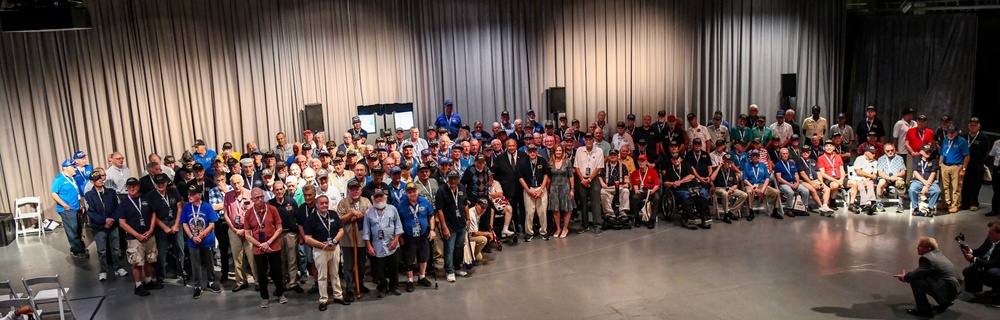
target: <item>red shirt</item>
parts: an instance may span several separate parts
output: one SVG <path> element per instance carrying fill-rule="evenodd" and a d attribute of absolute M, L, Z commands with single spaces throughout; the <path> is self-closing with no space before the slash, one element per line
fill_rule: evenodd
<path fill-rule="evenodd" d="M 817 167 L 825 172 L 830 176 L 839 179 L 843 176 L 843 170 L 844 170 L 842 158 L 836 154 L 824 154 L 819 156 L 817 163 Z"/>
<path fill-rule="evenodd" d="M 919 134 L 919 129 L 915 127 L 909 129 L 906 134 L 906 142 L 908 146 L 916 152 L 920 151 L 923 145 L 930 144 L 933 142 L 934 134 L 933 130 L 926 128 L 921 129 L 924 131 L 922 135 Z"/>
<path fill-rule="evenodd" d="M 641 174 L 642 169 L 638 168 L 630 174 L 630 186 L 640 186 L 646 189 L 651 189 L 655 186 L 660 185 L 659 178 L 656 170 L 647 167 L 645 177 L 643 180 Z"/>
<path fill-rule="evenodd" d="M 281 219 L 275 207 L 270 205 L 265 205 L 266 209 L 261 210 L 255 207 L 247 211 L 244 217 L 244 228 L 246 233 L 245 237 L 253 237 L 262 243 L 271 239 L 277 231 L 282 230 Z M 281 245 L 280 241 L 274 241 L 270 246 L 271 252 L 275 252 L 281 249 Z M 259 246 L 253 246 L 253 254 L 258 255 L 265 254 Z M 263 232 L 263 240 L 261 240 L 260 232 Z"/>

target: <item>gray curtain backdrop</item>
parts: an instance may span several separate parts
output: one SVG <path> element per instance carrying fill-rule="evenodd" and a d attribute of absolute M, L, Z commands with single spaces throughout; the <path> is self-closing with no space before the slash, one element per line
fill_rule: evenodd
<path fill-rule="evenodd" d="M 227 140 L 238 146 L 253 140 L 266 150 L 274 144 L 274 134 L 282 130 L 297 141 L 303 126 L 299 115 L 305 103 L 323 103 L 328 136 L 338 140 L 359 104 L 414 102 L 419 126 L 428 126 L 450 98 L 465 121 L 495 122 L 502 110 L 509 110 L 516 119 L 532 108 L 545 120 L 545 89 L 566 86 L 569 117 L 594 122 L 598 110 L 608 111 L 610 121 L 623 120 L 627 113 L 651 114 L 664 109 L 675 115 L 697 112 L 703 118 L 720 109 L 730 121 L 754 102 L 770 120 L 779 104 L 780 73 L 798 73 L 799 110 L 818 103 L 827 117 L 841 108 L 845 1 L 749 0 L 656 1 L 652 0 L 479 0 L 342 0 L 338 1 L 304 0 L 92 0 L 87 2 L 93 16 L 94 30 L 82 32 L 0 35 L 0 132 L 7 141 L 0 146 L 0 212 L 10 212 L 14 198 L 34 195 L 48 199 L 51 180 L 58 172 L 58 163 L 76 150 L 87 150 L 94 166 L 105 166 L 108 153 L 121 150 L 134 174 L 140 174 L 146 153 L 179 155 L 199 137 L 216 149 Z M 51 200 L 46 201 L 47 217 L 55 217 Z"/>
<path fill-rule="evenodd" d="M 855 116 L 850 119 L 861 119 L 864 109 L 869 105 L 876 105 L 879 117 L 889 127 L 901 118 L 903 108 L 912 107 L 920 114 L 926 114 L 930 119 L 928 126 L 936 128 L 942 115 L 950 115 L 963 130 L 973 111 L 975 88 L 978 18 L 973 14 L 944 14 L 938 15 L 877 17 L 871 16 L 851 17 L 848 30 L 850 60 L 847 96 L 849 107 Z M 853 125 L 860 120 L 849 121 Z"/>

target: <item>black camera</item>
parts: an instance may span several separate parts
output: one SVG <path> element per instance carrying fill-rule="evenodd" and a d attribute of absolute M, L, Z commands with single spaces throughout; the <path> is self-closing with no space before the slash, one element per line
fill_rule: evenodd
<path fill-rule="evenodd" d="M 248 200 L 244 200 L 243 203 L 244 206 L 249 206 L 251 203 L 252 202 Z"/>
<path fill-rule="evenodd" d="M 965 242 L 966 238 L 964 234 L 965 233 L 960 233 L 959 235 L 954 238 L 961 248 L 967 248 L 968 246 Z"/>

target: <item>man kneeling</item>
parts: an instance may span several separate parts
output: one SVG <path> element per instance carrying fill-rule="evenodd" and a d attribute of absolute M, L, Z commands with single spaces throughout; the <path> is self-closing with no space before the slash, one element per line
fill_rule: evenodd
<path fill-rule="evenodd" d="M 954 266 L 938 249 L 938 243 L 934 238 L 922 237 L 918 243 L 917 252 L 920 256 L 918 267 L 910 272 L 905 272 L 894 276 L 899 280 L 909 284 L 913 293 L 916 304 L 916 309 L 906 310 L 909 314 L 922 317 L 932 317 L 934 313 L 928 300 L 928 295 L 934 298 L 938 304 L 933 310 L 939 312 L 944 312 L 954 301 L 959 293 L 959 282 Z"/>

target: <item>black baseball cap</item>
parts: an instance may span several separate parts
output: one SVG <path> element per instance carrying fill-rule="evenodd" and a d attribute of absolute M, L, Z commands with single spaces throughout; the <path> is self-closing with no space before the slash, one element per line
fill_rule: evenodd
<path fill-rule="evenodd" d="M 614 155 L 619 155 L 619 150 L 615 149 L 613 149 L 609 151 L 609 156 Z"/>
<path fill-rule="evenodd" d="M 918 122 L 919 121 L 927 121 L 928 119 L 928 117 L 926 115 L 922 114 L 917 117 Z"/>
<path fill-rule="evenodd" d="M 360 183 L 356 180 L 352 180 L 354 181 L 350 181 L 347 186 L 349 190 L 350 189 L 359 188 L 361 187 Z"/>
<path fill-rule="evenodd" d="M 689 120 L 689 121 L 697 117 L 694 113 L 690 113 L 688 114 L 687 115 L 687 120 Z"/>
<path fill-rule="evenodd" d="M 170 181 L 169 177 L 165 174 L 161 173 L 153 177 L 152 181 L 156 184 L 160 184 L 167 183 Z"/>
<path fill-rule="evenodd" d="M 804 152 L 805 151 L 810 151 L 812 150 L 810 146 L 804 144 L 800 146 L 800 150 Z"/>
<path fill-rule="evenodd" d="M 231 149 L 233 148 L 233 144 L 230 142 L 224 142 L 222 148 L 225 149 Z"/>
<path fill-rule="evenodd" d="M 728 153 L 727 153 L 723 155 L 723 160 L 726 161 L 731 161 L 732 159 L 732 155 Z"/>
<path fill-rule="evenodd" d="M 140 185 L 139 180 L 133 177 L 129 178 L 128 178 L 125 184 L 127 185 L 125 186 L 134 185 Z"/>
<path fill-rule="evenodd" d="M 204 171 L 204 166 L 200 163 L 195 163 L 194 165 L 193 163 L 191 170 L 194 171 Z"/>
<path fill-rule="evenodd" d="M 203 192 L 203 188 L 202 186 L 195 183 L 193 183 L 188 185 L 187 192 L 188 195 L 198 194 L 202 194 Z"/>
<path fill-rule="evenodd" d="M 97 171 L 95 171 L 90 174 L 89 178 L 91 181 L 95 181 L 100 179 L 100 178 L 104 176 L 101 172 Z"/>

